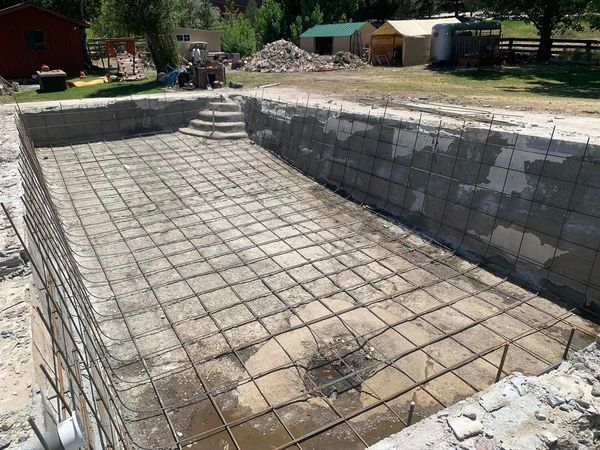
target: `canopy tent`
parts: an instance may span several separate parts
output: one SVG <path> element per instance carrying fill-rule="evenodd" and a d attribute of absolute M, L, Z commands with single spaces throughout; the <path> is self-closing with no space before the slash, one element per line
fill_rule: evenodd
<path fill-rule="evenodd" d="M 442 19 L 406 20 L 389 20 L 371 35 L 371 63 L 383 65 L 402 65 L 406 66 L 423 64 L 427 63 L 430 53 L 432 27 L 438 24 L 455 24 L 461 22 L 455 18 L 446 18 Z"/>

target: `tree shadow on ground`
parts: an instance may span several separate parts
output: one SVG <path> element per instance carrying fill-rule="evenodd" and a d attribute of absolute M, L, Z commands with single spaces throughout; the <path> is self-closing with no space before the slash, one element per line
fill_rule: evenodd
<path fill-rule="evenodd" d="M 146 80 L 148 81 L 134 82 L 108 83 L 107 85 L 95 90 L 84 96 L 84 98 L 111 97 L 116 97 L 140 94 L 156 92 L 165 86 L 164 83 L 161 83 L 155 80 Z"/>
<path fill-rule="evenodd" d="M 498 84 L 497 89 L 518 94 L 519 92 L 560 97 L 570 97 L 588 99 L 600 99 L 600 68 L 585 66 L 562 66 L 536 65 L 532 66 L 493 68 L 486 68 L 470 70 L 455 70 L 445 72 L 453 76 L 472 81 L 489 81 L 506 82 L 506 84 Z"/>

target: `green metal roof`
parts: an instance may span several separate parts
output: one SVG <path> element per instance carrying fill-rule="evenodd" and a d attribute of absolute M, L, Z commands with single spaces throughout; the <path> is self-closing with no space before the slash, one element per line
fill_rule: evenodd
<path fill-rule="evenodd" d="M 366 22 L 350 22 L 348 23 L 327 24 L 317 25 L 302 33 L 300 37 L 306 37 L 310 38 L 319 37 L 336 37 L 351 36 L 358 30 L 364 26 Z"/>

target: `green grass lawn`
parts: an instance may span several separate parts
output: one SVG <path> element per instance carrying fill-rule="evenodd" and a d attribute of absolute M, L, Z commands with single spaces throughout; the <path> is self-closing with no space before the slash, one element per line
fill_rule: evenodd
<path fill-rule="evenodd" d="M 45 93 L 39 93 L 35 90 L 26 89 L 15 94 L 17 102 L 54 101 L 76 99 L 109 97 L 116 97 L 127 96 L 137 94 L 143 94 L 158 93 L 163 91 L 165 85 L 156 81 L 156 73 L 150 73 L 147 80 L 123 82 L 114 82 L 83 87 L 70 87 L 64 91 Z M 0 98 L 0 103 L 11 103 L 14 101 L 12 97 L 4 96 Z M 87 80 L 91 80 L 100 78 L 96 76 L 88 76 Z M 80 78 L 71 78 L 70 81 L 78 81 Z"/>
<path fill-rule="evenodd" d="M 503 37 L 508 38 L 539 38 L 538 33 L 536 28 L 532 24 L 521 21 L 511 20 L 502 21 L 502 29 Z M 600 39 L 600 32 L 595 30 L 591 30 L 588 23 L 584 23 L 582 31 L 570 30 L 566 30 L 555 34 L 554 38 L 577 39 Z"/>

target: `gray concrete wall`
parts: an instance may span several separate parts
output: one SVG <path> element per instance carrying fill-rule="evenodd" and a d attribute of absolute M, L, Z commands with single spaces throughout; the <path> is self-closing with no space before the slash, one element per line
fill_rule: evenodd
<path fill-rule="evenodd" d="M 245 97 L 242 103 L 249 134 L 258 143 L 280 156 L 306 174 L 359 202 L 367 204 L 415 228 L 466 257 L 480 261 L 499 272 L 520 280 L 533 290 L 539 289 L 589 311 L 600 312 L 600 153 L 600 143 L 579 143 L 522 135 L 493 129 L 432 127 L 373 116 L 336 112 Z"/>
<path fill-rule="evenodd" d="M 24 123 L 32 139 L 35 146 L 61 145 L 82 142 L 92 142 L 102 140 L 112 140 L 134 135 L 164 131 L 171 131 L 185 125 L 201 111 L 208 108 L 208 103 L 217 99 L 208 97 L 187 99 L 183 98 L 175 99 L 163 99 L 154 97 L 119 101 L 101 106 L 52 108 L 38 112 L 23 112 Z"/>

